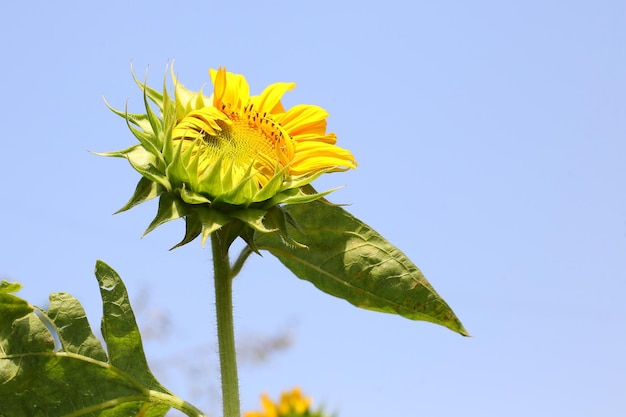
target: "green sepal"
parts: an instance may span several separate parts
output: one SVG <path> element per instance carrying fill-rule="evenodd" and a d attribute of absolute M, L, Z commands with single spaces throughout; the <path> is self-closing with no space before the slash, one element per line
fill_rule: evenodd
<path fill-rule="evenodd" d="M 151 128 L 154 133 L 152 138 L 157 140 L 155 146 L 160 150 L 162 147 L 162 138 L 163 127 L 161 119 L 155 114 L 150 105 L 148 101 L 148 96 L 146 91 L 148 87 L 144 85 L 144 103 L 148 120 L 150 122 Z"/>
<path fill-rule="evenodd" d="M 165 76 L 164 78 L 163 93 L 162 123 L 163 130 L 162 157 L 167 161 L 171 161 L 171 150 L 173 146 L 171 135 L 172 134 L 172 130 L 176 124 L 176 117 L 175 102 L 170 99 L 167 90 L 167 81 Z"/>
<path fill-rule="evenodd" d="M 245 227 L 240 231 L 239 235 L 253 252 L 261 256 L 262 256 L 254 241 L 255 231 L 255 230 L 249 227 Z"/>
<path fill-rule="evenodd" d="M 173 166 L 178 164 L 174 161 L 181 156 L 175 154 L 180 152 L 183 141 L 177 141 L 177 145 L 175 145 L 171 138 L 171 132 L 176 122 L 175 115 L 175 110 L 171 109 L 171 105 L 168 104 L 165 110 L 164 117 L 165 136 L 163 145 L 162 152 L 164 159 L 168 161 L 172 161 L 166 168 L 168 171 Z"/>
<path fill-rule="evenodd" d="M 269 209 L 265 217 L 265 223 L 276 230 L 283 242 L 289 245 L 306 249 L 307 246 L 296 240 L 289 234 L 289 228 L 292 227 L 300 231 L 299 227 L 295 220 L 282 206 L 275 206 Z"/>
<path fill-rule="evenodd" d="M 144 177 L 159 184 L 169 191 L 172 189 L 171 184 L 166 176 L 154 165 L 154 161 L 150 154 L 144 148 L 140 146 L 133 152 L 127 154 L 126 157 L 132 167 Z"/>
<path fill-rule="evenodd" d="M 258 187 L 257 184 L 256 175 L 252 164 L 249 165 L 243 178 L 237 182 L 233 177 L 233 164 L 231 163 L 227 172 L 226 176 L 222 177 L 222 183 L 227 184 L 227 189 L 225 186 L 224 192 L 218 195 L 215 200 L 217 202 L 231 202 L 231 204 L 240 204 L 245 206 L 251 202 L 248 196 L 253 196 Z M 223 162 L 223 157 L 219 159 Z"/>
<path fill-rule="evenodd" d="M 144 132 L 149 133 L 155 133 L 151 131 L 151 126 L 149 122 L 146 114 L 142 114 L 130 113 L 126 110 L 124 111 L 118 110 L 114 108 L 109 104 L 105 98 L 103 98 L 106 106 L 110 110 L 115 114 L 125 119 L 129 122 L 141 128 Z"/>
<path fill-rule="evenodd" d="M 191 213 L 184 218 L 186 226 L 185 235 L 183 239 L 177 244 L 173 246 L 170 250 L 177 248 L 191 242 L 201 234 L 202 230 L 202 223 L 199 217 L 196 213 Z"/>
<path fill-rule="evenodd" d="M 156 90 L 148 86 L 146 81 L 142 82 L 138 80 L 134 73 L 134 71 L 131 64 L 131 74 L 135 82 L 138 86 L 144 93 L 144 95 L 148 97 L 158 106 L 161 111 L 163 111 L 163 95 Z M 146 73 L 146 79 L 147 77 L 147 71 Z"/>
<path fill-rule="evenodd" d="M 167 191 L 165 188 L 154 182 L 144 177 L 141 177 L 137 185 L 134 193 L 129 200 L 124 206 L 114 213 L 115 214 L 121 213 L 142 203 L 150 200 L 159 196 Z"/>
<path fill-rule="evenodd" d="M 137 170 L 141 175 L 149 180 L 153 181 L 157 183 L 168 191 L 172 191 L 172 187 L 166 176 L 165 176 L 153 165 L 142 166 L 134 165 L 130 158 L 129 161 L 135 170 Z"/>
<path fill-rule="evenodd" d="M 223 164 L 225 164 L 225 155 L 223 152 L 214 162 L 198 176 L 198 187 L 199 191 L 210 195 L 215 193 L 214 202 L 223 202 L 225 194 L 230 192 L 232 195 L 233 186 L 232 163 L 223 173 Z M 240 204 L 241 202 L 237 201 L 233 204 Z"/>
<path fill-rule="evenodd" d="M 189 211 L 188 206 L 183 201 L 176 197 L 171 193 L 165 193 L 160 196 L 158 209 L 155 217 L 143 234 L 142 237 L 146 235 L 159 226 L 165 223 L 188 215 Z"/>
<path fill-rule="evenodd" d="M 183 183 L 182 187 L 180 191 L 181 197 L 183 201 L 189 204 L 210 204 L 211 202 L 209 199 L 202 195 L 192 191 L 188 190 L 184 183 Z"/>
<path fill-rule="evenodd" d="M 156 160 L 165 166 L 165 161 L 162 154 L 160 150 L 160 145 L 158 142 L 157 132 L 150 132 L 143 128 L 140 130 L 133 127 L 128 117 L 126 119 L 128 128 L 135 137 L 145 149 L 147 151 L 154 156 Z"/>
<path fill-rule="evenodd" d="M 203 247 L 210 234 L 211 234 L 230 222 L 232 219 L 228 216 L 219 211 L 212 209 L 203 207 L 198 209 L 198 213 L 200 220 L 202 224 L 201 243 Z"/>
<path fill-rule="evenodd" d="M 267 213 L 266 210 L 257 209 L 253 209 L 249 208 L 249 209 L 234 211 L 229 213 L 230 216 L 238 219 L 255 230 L 256 230 L 262 233 L 266 233 L 273 232 L 279 229 L 273 228 L 268 228 L 264 223 L 264 218 Z"/>
<path fill-rule="evenodd" d="M 298 188 L 285 190 L 268 201 L 263 206 L 270 207 L 280 204 L 286 205 L 289 204 L 302 204 L 311 202 L 320 199 L 343 187 L 336 187 L 323 192 L 318 192 L 309 184 L 308 184 Z"/>
<path fill-rule="evenodd" d="M 170 182 L 167 178 L 155 165 L 158 164 L 158 160 L 142 146 L 138 144 L 119 151 L 103 152 L 92 152 L 99 156 L 124 158 L 128 160 L 132 167 L 144 177 L 159 184 L 168 190 L 172 189 Z"/>
<path fill-rule="evenodd" d="M 250 227 L 240 221 L 234 220 L 236 221 L 230 221 L 220 228 L 212 233 L 216 233 L 218 237 L 217 241 L 220 247 L 220 252 L 225 255 L 228 254 L 228 251 L 231 245 L 237 237 L 241 236 L 246 234 L 245 230 L 250 230 Z"/>
<path fill-rule="evenodd" d="M 285 174 L 289 170 L 290 165 L 286 165 L 281 169 L 276 172 L 273 176 L 254 196 L 254 201 L 265 201 L 270 199 L 278 193 L 279 193 L 283 185 Z"/>
<path fill-rule="evenodd" d="M 193 92 L 187 89 L 183 84 L 179 82 L 174 72 L 174 66 L 171 64 L 170 71 L 171 78 L 174 84 L 174 91 L 176 106 L 177 117 L 180 121 L 187 113 L 193 109 L 199 109 L 209 105 L 210 101 L 209 97 L 204 96 L 202 87 L 199 92 Z M 189 105 L 193 101 L 193 106 Z"/>
<path fill-rule="evenodd" d="M 121 158 L 128 159 L 127 155 L 131 153 L 136 151 L 137 148 L 141 148 L 141 144 L 136 144 L 124 149 L 116 151 L 104 152 L 99 152 L 89 151 L 94 154 L 98 156 L 109 157 Z"/>
<path fill-rule="evenodd" d="M 222 178 L 221 171 L 221 165 L 223 162 L 224 156 L 222 153 L 209 167 L 201 172 L 197 172 L 197 177 L 198 191 L 202 193 L 210 194 L 212 182 L 217 188 L 215 194 L 218 195 L 224 192 L 226 181 Z M 197 154 L 198 161 L 196 161 L 196 165 L 199 163 L 200 153 L 199 151 Z"/>
<path fill-rule="evenodd" d="M 330 168 L 317 171 L 315 173 L 298 176 L 292 177 L 287 181 L 284 182 L 283 187 L 286 189 L 290 189 L 299 188 L 303 186 L 309 185 L 316 179 L 327 172 L 331 172 L 333 170 Z"/>
<path fill-rule="evenodd" d="M 338 206 L 319 200 L 308 203 L 282 207 L 287 215 L 291 216 L 298 227 L 287 225 L 287 235 L 309 248 L 307 249 L 286 244 L 280 233 L 255 233 L 255 242 L 258 248 L 267 250 L 275 256 L 298 277 L 311 282 L 319 289 L 334 296 L 342 298 L 359 307 L 376 311 L 392 313 L 414 320 L 422 320 L 438 324 L 466 336 L 467 332 L 448 304 L 440 297 L 418 268 L 398 249 L 367 225 Z"/>
<path fill-rule="evenodd" d="M 188 182 L 195 190 L 197 182 L 196 180 L 197 174 L 197 156 L 195 162 L 190 159 L 193 158 L 192 150 L 193 152 L 192 145 L 183 153 L 182 146 L 184 141 L 180 140 L 174 145 L 170 140 L 164 148 L 164 156 L 171 161 L 167 167 L 166 166 L 165 175 L 169 178 L 178 178 L 183 183 Z"/>

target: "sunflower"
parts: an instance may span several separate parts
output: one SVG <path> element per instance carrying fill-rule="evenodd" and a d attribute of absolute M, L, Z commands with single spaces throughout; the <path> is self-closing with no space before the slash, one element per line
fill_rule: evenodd
<path fill-rule="evenodd" d="M 336 145 L 337 135 L 327 132 L 327 111 L 315 105 L 301 104 L 285 109 L 281 102 L 283 95 L 295 87 L 295 83 L 273 83 L 256 96 L 250 95 L 248 83 L 242 75 L 227 72 L 225 68 L 209 71 L 214 93 L 207 97 L 202 91 L 190 91 L 177 79 L 172 68 L 171 76 L 174 87 L 174 97 L 169 96 L 165 83 L 162 94 L 134 78 L 144 95 L 145 113 L 135 114 L 109 108 L 124 118 L 139 143 L 124 150 L 98 154 L 105 156 L 125 158 L 142 176 L 133 196 L 120 212 L 153 198 L 160 197 L 158 212 L 145 234 L 164 222 L 183 217 L 187 223 L 186 237 L 177 246 L 187 243 L 201 234 L 203 243 L 211 233 L 232 222 L 238 222 L 244 231 L 249 228 L 262 232 L 284 230 L 280 205 L 310 202 L 327 194 L 315 192 L 309 184 L 322 174 L 356 168 L 357 164 L 351 152 Z"/>

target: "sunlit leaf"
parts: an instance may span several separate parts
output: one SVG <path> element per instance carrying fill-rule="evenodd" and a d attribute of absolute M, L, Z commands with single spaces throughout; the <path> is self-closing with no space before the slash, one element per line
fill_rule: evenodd
<path fill-rule="evenodd" d="M 274 255 L 298 277 L 311 282 L 322 291 L 346 300 L 359 307 L 372 310 L 398 314 L 409 319 L 426 321 L 442 325 L 463 335 L 468 335 L 462 324 L 448 305 L 437 293 L 418 268 L 398 249 L 367 225 L 340 207 L 318 200 L 306 204 L 288 205 L 283 209 L 295 221 L 295 226 L 288 226 L 288 236 L 303 245 L 297 246 L 286 243 L 279 233 L 255 234 L 255 243 L 258 248 L 267 250 Z"/>

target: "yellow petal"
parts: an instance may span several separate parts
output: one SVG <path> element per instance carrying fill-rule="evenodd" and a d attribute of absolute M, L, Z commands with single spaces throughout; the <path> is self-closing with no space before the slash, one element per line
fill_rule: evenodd
<path fill-rule="evenodd" d="M 285 92 L 292 90 L 297 85 L 294 83 L 274 83 L 267 87 L 256 99 L 254 103 L 254 107 L 258 112 L 277 113 L 281 113 L 285 111 L 280 101 Z"/>
<path fill-rule="evenodd" d="M 292 136 L 305 133 L 314 133 L 322 135 L 326 133 L 326 118 L 328 117 L 328 113 L 320 107 L 311 105 L 296 105 L 290 109 L 285 113 L 280 115 L 276 115 L 276 119 L 287 132 Z"/>

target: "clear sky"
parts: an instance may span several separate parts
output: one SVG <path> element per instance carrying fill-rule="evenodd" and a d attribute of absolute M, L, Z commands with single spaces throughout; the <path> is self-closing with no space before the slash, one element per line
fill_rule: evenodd
<path fill-rule="evenodd" d="M 0 154 L 0 276 L 24 283 L 23 297 L 42 305 L 53 291 L 70 292 L 84 302 L 93 327 L 99 328 L 100 306 L 93 270 L 97 258 L 119 270 L 137 304 L 148 293 L 141 328 L 155 326 L 156 312 L 170 321 L 166 338 L 146 341 L 147 355 L 162 383 L 216 415 L 218 411 L 210 250 L 196 242 L 171 252 L 166 250 L 183 237 L 184 221 L 173 222 L 139 239 L 157 209 L 153 202 L 112 217 L 131 195 L 139 175 L 122 160 L 99 158 L 87 152 L 117 150 L 135 143 L 124 122 L 105 108 L 102 95 L 115 107 L 140 110 L 142 101 L 128 69 L 131 59 L 140 79 L 149 66 L 149 84 L 160 87 L 166 64 L 174 58 L 179 79 L 192 90 L 210 82 L 206 69 L 222 66 L 246 76 L 255 95 L 271 82 L 294 81 L 298 87 L 287 95 L 284 104 L 312 103 L 330 111 L 329 128 L 338 134 L 340 145 L 352 150 L 360 164 L 356 171 L 329 175 L 315 183 L 319 189 L 346 184 L 331 196 L 401 249 L 420 267 L 474 337 L 466 339 L 439 326 L 366 311 L 324 294 L 295 277 L 270 256 L 251 260 L 235 283 L 236 325 L 240 338 L 292 331 L 293 346 L 260 365 L 244 364 L 240 375 L 243 410 L 256 408 L 261 391 L 275 396 L 296 384 L 341 417 L 420 416 L 439 417 L 626 416 L 626 277 L 626 4 L 622 1 L 326 1 L 307 2 L 125 1 L 3 2 L 0 8 L 2 150 Z"/>

